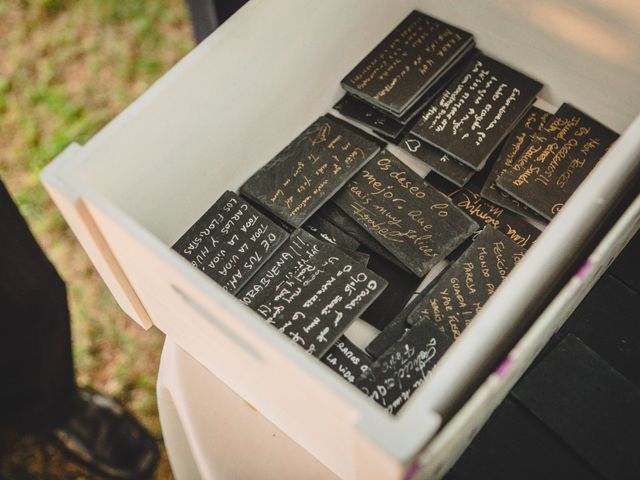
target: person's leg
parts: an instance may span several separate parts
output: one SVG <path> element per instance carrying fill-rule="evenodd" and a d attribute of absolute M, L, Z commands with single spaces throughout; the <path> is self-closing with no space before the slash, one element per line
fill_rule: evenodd
<path fill-rule="evenodd" d="M 73 370 L 70 333 L 70 326 L 65 285 L 38 245 L 6 189 L 0 180 L 0 375 L 4 383 L 0 389 L 0 428 L 7 427 L 34 432 L 43 432 L 63 424 L 68 418 L 70 403 L 76 389 Z"/>

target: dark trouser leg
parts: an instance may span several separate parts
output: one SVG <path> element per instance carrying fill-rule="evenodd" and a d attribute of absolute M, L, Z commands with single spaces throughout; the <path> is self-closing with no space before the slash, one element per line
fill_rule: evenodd
<path fill-rule="evenodd" d="M 211 33 L 221 24 L 225 21 L 247 2 L 247 0 L 186 0 L 190 10 L 196 43 L 199 43 Z"/>
<path fill-rule="evenodd" d="M 0 180 L 0 418 L 0 428 L 10 427 L 31 432 L 45 431 L 64 422 L 68 414 L 69 401 L 75 390 L 71 348 L 70 325 L 65 285 L 37 243 Z"/>

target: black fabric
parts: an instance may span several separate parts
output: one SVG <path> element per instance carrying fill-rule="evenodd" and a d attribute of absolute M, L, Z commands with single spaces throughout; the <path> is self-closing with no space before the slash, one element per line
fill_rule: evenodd
<path fill-rule="evenodd" d="M 64 422 L 67 418 L 71 398 L 75 389 L 71 348 L 70 325 L 65 285 L 37 243 L 2 182 L 0 180 L 0 377 L 2 381 L 0 388 L 0 429 L 9 427 L 30 432 L 43 432 Z"/>
<path fill-rule="evenodd" d="M 197 44 L 203 40 L 232 15 L 241 7 L 245 4 L 247 0 L 186 0 L 190 11 L 194 34 Z"/>

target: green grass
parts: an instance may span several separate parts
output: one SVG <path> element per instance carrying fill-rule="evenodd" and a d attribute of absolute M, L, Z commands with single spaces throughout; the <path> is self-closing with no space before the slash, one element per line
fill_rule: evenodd
<path fill-rule="evenodd" d="M 162 338 L 158 331 L 144 332 L 122 313 L 105 287 L 39 182 L 39 174 L 43 167 L 73 141 L 84 143 L 138 96 L 193 46 L 188 16 L 182 0 L 0 0 L 0 175 L 14 197 L 36 237 L 68 284 L 74 341 L 74 357 L 79 382 L 117 396 L 160 438 L 155 398 L 155 382 Z M 46 472 L 47 478 L 86 478 L 81 468 L 67 465 L 35 439 L 16 440 L 10 456 L 0 461 L 0 478 L 42 478 Z M 157 478 L 171 478 L 165 458 Z"/>

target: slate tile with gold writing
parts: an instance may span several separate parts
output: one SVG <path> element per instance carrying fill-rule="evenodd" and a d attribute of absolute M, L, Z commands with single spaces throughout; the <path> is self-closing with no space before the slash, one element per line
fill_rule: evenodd
<path fill-rule="evenodd" d="M 354 219 L 403 264 L 416 275 L 422 277 L 436 264 L 459 245 L 477 229 L 477 224 L 453 204 L 447 196 L 425 183 L 422 178 L 397 158 L 385 150 L 377 155 L 361 170 L 334 196 L 333 201 L 348 215 Z"/>
<path fill-rule="evenodd" d="M 251 280 L 237 295 L 240 300 L 264 317 L 266 321 L 314 356 L 321 357 L 346 329 L 386 287 L 387 282 L 376 274 L 348 256 L 334 245 L 319 240 L 300 228 L 294 232 L 288 240 L 254 276 Z"/>
<path fill-rule="evenodd" d="M 557 112 L 552 121 L 547 123 L 539 139 L 532 141 L 526 153 L 520 155 L 511 168 L 497 178 L 496 183 L 501 189 L 523 203 L 546 219 L 551 220 L 578 187 L 619 135 L 569 104 L 564 104 Z"/>
<path fill-rule="evenodd" d="M 401 116 L 397 116 L 390 112 L 381 109 L 354 95 L 347 93 L 333 106 L 334 109 L 350 119 L 372 129 L 377 134 L 393 143 L 397 144 L 401 138 L 415 121 L 421 112 L 452 80 L 458 76 L 460 70 L 466 67 L 477 55 L 477 49 L 472 49 L 455 62 L 455 66 L 451 68 L 423 93 L 419 100 Z"/>
<path fill-rule="evenodd" d="M 429 294 L 423 297 L 406 319 L 409 324 L 415 324 L 421 321 L 431 322 L 442 332 L 454 340 L 458 337 L 524 254 L 525 250 L 496 229 L 487 225 L 469 247 L 458 259 L 449 266 L 445 273 L 431 289 Z"/>
<path fill-rule="evenodd" d="M 379 150 L 379 145 L 365 134 L 360 135 L 354 127 L 327 114 L 318 119 L 240 187 L 240 193 L 254 200 L 276 216 L 294 227 L 299 227 Z"/>
<path fill-rule="evenodd" d="M 172 248 L 228 291 L 235 294 L 250 278 L 274 253 L 287 238 L 289 234 L 233 192 L 226 191 L 202 217 L 174 244 Z"/>
<path fill-rule="evenodd" d="M 488 159 L 532 104 L 543 84 L 485 55 L 479 55 L 462 74 L 445 89 L 423 112 L 420 118 L 410 132 L 425 140 L 476 170 L 482 169 Z"/>
<path fill-rule="evenodd" d="M 409 272 L 410 271 L 392 255 L 369 233 L 357 222 L 349 216 L 332 201 L 330 201 L 322 206 L 319 210 L 318 214 L 360 242 L 367 249 L 391 262 L 395 265 Z"/>
<path fill-rule="evenodd" d="M 540 230 L 527 221 L 521 216 L 505 209 L 481 197 L 480 192 L 470 185 L 466 187 L 459 188 L 448 194 L 456 206 L 460 208 L 475 220 L 482 226 L 489 225 L 497 229 L 503 233 L 517 244 L 526 250 L 530 247 L 540 234 Z"/>
<path fill-rule="evenodd" d="M 413 11 L 364 58 L 341 82 L 344 89 L 374 105 L 397 116 L 402 115 L 418 101 L 423 93 L 454 65 L 457 60 L 474 46 L 472 34 L 417 11 Z"/>
<path fill-rule="evenodd" d="M 464 186 L 472 178 L 476 171 L 470 167 L 460 163 L 457 159 L 453 158 L 446 153 L 414 135 L 410 133 L 401 141 L 399 146 L 416 158 L 424 162 L 428 165 L 438 174 L 458 186 Z"/>
<path fill-rule="evenodd" d="M 372 399 L 384 407 L 392 414 L 396 414 L 409 398 L 414 391 L 420 386 L 453 341 L 441 332 L 431 323 L 424 321 L 415 325 L 404 333 L 398 340 L 375 361 L 371 365 L 369 369 L 356 380 L 355 385 Z"/>
<path fill-rule="evenodd" d="M 543 134 L 545 124 L 556 116 L 533 105 L 525 114 L 511 132 L 499 152 L 496 160 L 489 173 L 480 193 L 486 199 L 515 213 L 536 219 L 537 215 L 520 202 L 504 192 L 496 184 L 497 177 L 509 170 L 517 158 L 526 151 L 532 140 Z"/>
<path fill-rule="evenodd" d="M 369 369 L 373 360 L 367 353 L 363 351 L 350 341 L 347 337 L 343 335 L 336 342 L 322 357 L 321 361 L 349 382 L 353 384 L 357 379 Z"/>

